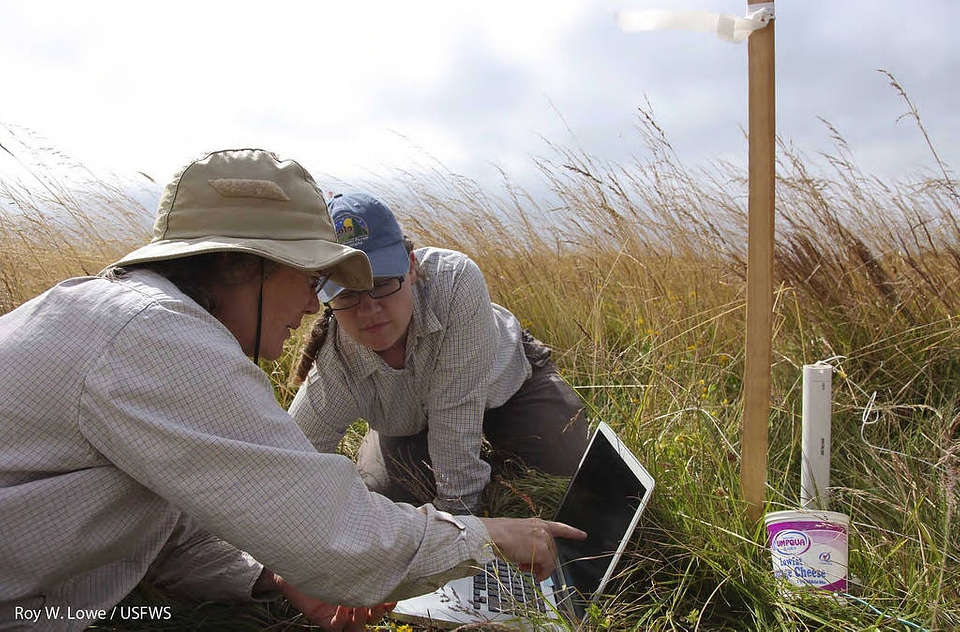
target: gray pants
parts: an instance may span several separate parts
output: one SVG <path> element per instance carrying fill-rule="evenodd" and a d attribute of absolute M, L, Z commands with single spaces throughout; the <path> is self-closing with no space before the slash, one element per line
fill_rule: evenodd
<path fill-rule="evenodd" d="M 552 475 L 569 476 L 575 470 L 586 447 L 588 432 L 582 402 L 576 392 L 563 380 L 549 356 L 550 350 L 528 333 L 524 332 L 524 349 L 533 370 L 532 374 L 506 403 L 497 408 L 485 410 L 483 426 L 484 434 L 491 447 L 490 454 L 483 454 L 495 473 L 509 473 L 527 467 Z M 419 434 L 401 437 L 387 437 L 371 431 L 363 438 L 358 455 L 358 466 L 370 488 L 397 501 L 417 504 L 431 500 L 437 494 L 425 430 Z"/>

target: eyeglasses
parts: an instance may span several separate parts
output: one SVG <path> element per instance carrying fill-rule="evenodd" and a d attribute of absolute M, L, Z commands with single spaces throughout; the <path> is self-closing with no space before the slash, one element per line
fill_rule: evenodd
<path fill-rule="evenodd" d="M 344 310 L 354 308 L 360 304 L 362 294 L 366 294 L 373 299 L 383 299 L 398 292 L 402 287 L 405 276 L 396 276 L 376 281 L 371 289 L 363 291 L 354 291 L 346 290 L 339 293 L 327 303 L 331 310 L 336 311 Z"/>
<path fill-rule="evenodd" d="M 314 294 L 318 294 L 324 286 L 330 279 L 330 275 L 319 275 L 312 278 L 311 281 L 311 286 Z"/>

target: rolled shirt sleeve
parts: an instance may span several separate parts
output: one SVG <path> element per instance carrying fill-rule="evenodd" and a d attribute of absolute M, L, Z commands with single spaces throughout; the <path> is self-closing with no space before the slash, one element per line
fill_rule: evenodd
<path fill-rule="evenodd" d="M 480 502 L 480 495 L 490 478 L 490 466 L 480 458 L 484 413 L 487 401 L 489 382 L 498 338 L 489 296 L 482 274 L 471 260 L 464 258 L 450 286 L 449 312 L 438 350 L 426 401 L 429 420 L 428 444 L 437 482 L 437 506 L 443 509 L 478 511 Z"/>

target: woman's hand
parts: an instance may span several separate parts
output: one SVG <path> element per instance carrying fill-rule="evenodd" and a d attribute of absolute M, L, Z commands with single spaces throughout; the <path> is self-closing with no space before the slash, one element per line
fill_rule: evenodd
<path fill-rule="evenodd" d="M 537 518 L 520 519 L 502 518 L 481 518 L 497 550 L 498 555 L 533 573 L 538 582 L 553 574 L 556 564 L 556 546 L 553 538 L 560 537 L 583 541 L 587 536 L 586 532 L 563 523 L 547 521 Z"/>
<path fill-rule="evenodd" d="M 372 607 L 353 607 L 329 604 L 310 597 L 286 582 L 278 575 L 264 568 L 264 573 L 271 573 L 273 588 L 280 591 L 293 607 L 300 611 L 311 623 L 318 625 L 328 632 L 364 632 L 367 628 L 367 624 L 372 624 L 380 620 L 395 607 L 395 603 L 382 604 Z"/>

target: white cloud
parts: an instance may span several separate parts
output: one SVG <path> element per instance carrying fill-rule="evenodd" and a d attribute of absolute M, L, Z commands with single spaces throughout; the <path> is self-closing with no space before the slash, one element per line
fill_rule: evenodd
<path fill-rule="evenodd" d="M 260 145 L 297 158 L 315 170 L 348 179 L 417 163 L 429 154 L 455 171 L 474 170 L 496 177 L 493 163 L 519 178 L 534 169 L 529 157 L 547 149 L 541 137 L 560 144 L 577 144 L 602 159 L 616 160 L 644 150 L 634 131 L 637 108 L 649 97 L 660 122 L 687 162 L 739 155 L 746 149 L 740 130 L 746 125 L 746 46 L 729 45 L 703 33 L 665 32 L 626 34 L 615 28 L 616 9 L 687 8 L 743 14 L 745 2 L 728 0 L 490 0 L 482 2 L 356 0 L 348 3 L 186 1 L 142 2 L 8 0 L 0 5 L 0 58 L 5 60 L 6 95 L 0 107 L 0 123 L 25 126 L 47 137 L 50 143 L 95 168 L 142 170 L 163 181 L 193 155 L 219 146 Z M 870 0 L 777 2 L 778 129 L 802 145 L 824 143 L 820 115 L 860 142 L 864 162 L 895 171 L 897 150 L 908 142 L 894 120 L 905 109 L 875 69 L 888 67 L 903 82 L 950 160 L 956 155 L 958 90 L 952 85 L 960 57 L 949 27 L 960 15 L 960 6 L 948 0 L 918 0 L 897 13 Z M 922 148 L 898 153 L 905 159 L 922 159 Z"/>

